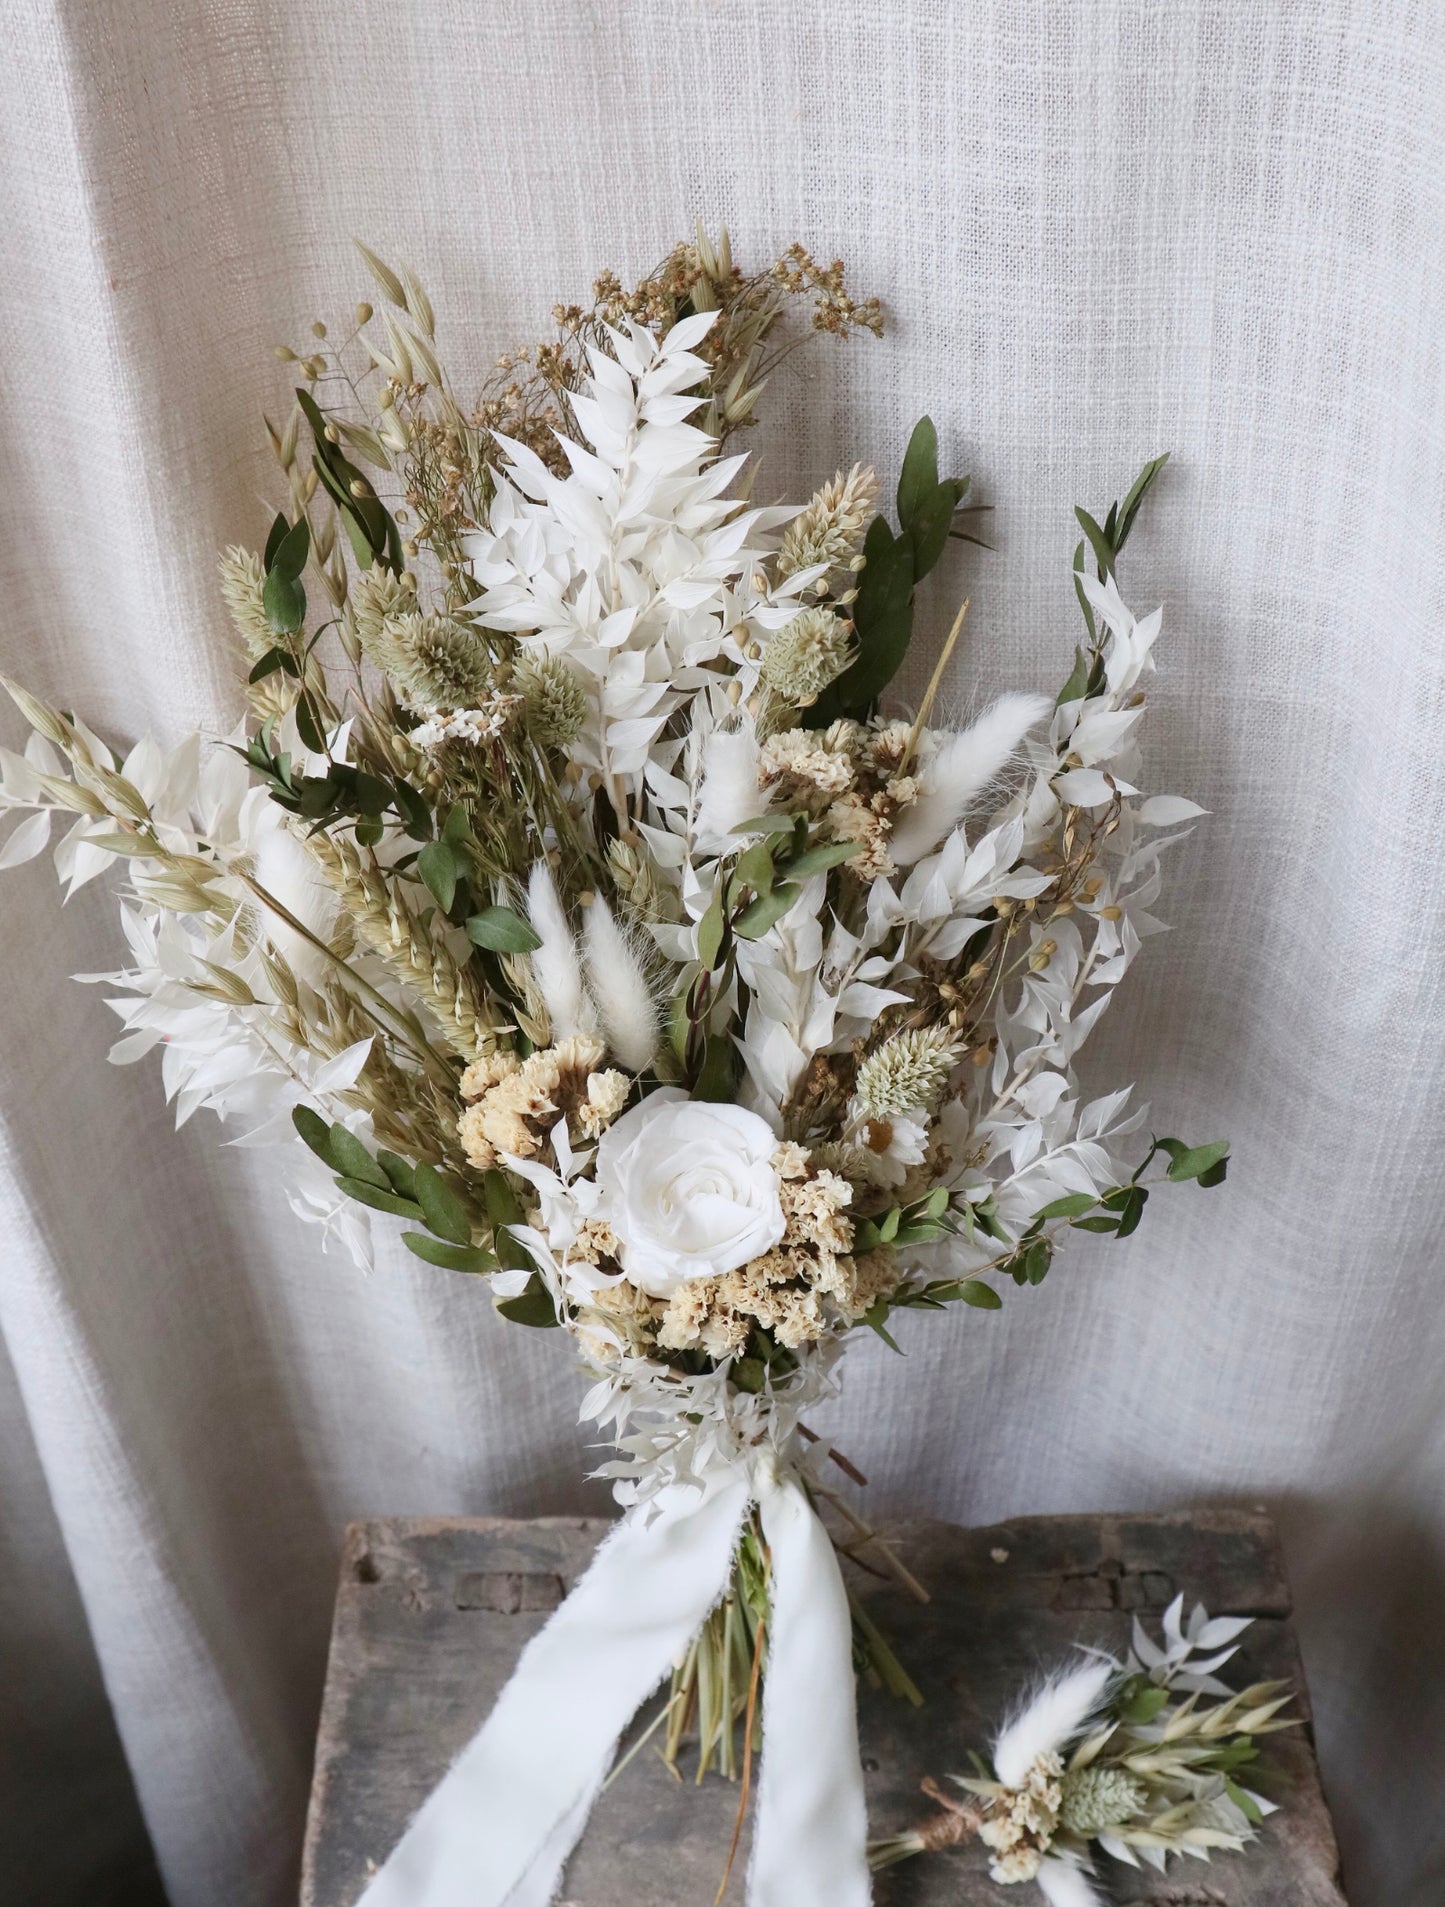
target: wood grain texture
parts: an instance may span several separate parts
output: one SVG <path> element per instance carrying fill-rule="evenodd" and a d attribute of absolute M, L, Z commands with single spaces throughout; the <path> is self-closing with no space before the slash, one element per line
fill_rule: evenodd
<path fill-rule="evenodd" d="M 925 1811 L 917 1781 L 962 1765 L 967 1747 L 983 1743 L 1020 1679 L 1081 1641 L 1123 1652 L 1133 1612 L 1158 1614 L 1179 1588 L 1217 1614 L 1254 1615 L 1239 1664 L 1246 1676 L 1302 1678 L 1277 1540 L 1268 1518 L 1229 1510 L 1184 1515 L 1043 1517 L 974 1530 L 925 1519 L 899 1525 L 888 1534 L 934 1598 L 924 1607 L 855 1567 L 852 1581 L 928 1699 L 920 1712 L 867 1687 L 860 1688 L 860 1732 L 873 1832 L 896 1831 Z M 520 1651 L 584 1569 L 607 1524 L 591 1519 L 389 1519 L 353 1524 L 347 1534 L 306 1842 L 301 1907 L 351 1907 L 423 1798 L 486 1715 Z M 600 1801 L 567 1874 L 563 1907 L 711 1907 L 732 1831 L 738 1790 L 720 1778 L 679 1784 L 649 1748 L 635 1758 Z M 1285 1776 L 1284 1808 L 1249 1855 L 1173 1864 L 1165 1878 L 1105 1863 L 1112 1899 L 1178 1907 L 1344 1907 L 1335 1842 L 1308 1727 L 1276 1738 L 1270 1754 Z M 876 1907 L 1005 1907 L 976 1846 L 912 1861 L 876 1877 Z M 747 1845 L 743 1844 L 727 1899 L 742 1902 Z"/>

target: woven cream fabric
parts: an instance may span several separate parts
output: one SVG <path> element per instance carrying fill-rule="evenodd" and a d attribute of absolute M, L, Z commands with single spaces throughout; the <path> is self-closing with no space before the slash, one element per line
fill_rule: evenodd
<path fill-rule="evenodd" d="M 1167 612 L 1149 749 L 1154 781 L 1213 810 L 1170 867 L 1169 938 L 1152 943 L 1090 1059 L 1096 1080 L 1137 1077 L 1166 1129 L 1236 1143 L 1229 1188 L 1157 1199 L 1132 1243 L 1077 1248 L 1040 1291 L 905 1331 L 908 1360 L 862 1345 L 837 1422 L 881 1509 L 921 1506 L 961 1518 L 1200 1501 L 1269 1503 L 1285 1528 L 1325 1762 L 1357 1907 L 1427 1907 L 1445 1889 L 1445 1491 L 1442 873 L 1445 11 L 1423 0 L 390 0 L 9 0 L 2 71 L 0 655 L 6 667 L 121 735 L 228 725 L 238 709 L 212 572 L 216 546 L 265 533 L 259 411 L 286 403 L 271 345 L 367 293 L 351 232 L 422 273 L 463 383 L 608 262 L 635 273 L 703 214 L 757 262 L 799 235 L 891 304 L 889 338 L 795 357 L 773 388 L 761 487 L 797 493 L 864 449 L 889 469 L 922 410 L 992 502 L 998 553 L 950 557 L 927 602 L 934 635 L 964 588 L 974 601 L 956 693 L 1054 686 L 1069 665 L 1074 501 L 1104 507 L 1157 450 L 1175 458 L 1126 556 L 1127 593 Z M 17 1902 L 143 1900 L 143 1818 L 174 1907 L 278 1907 L 292 1897 L 341 1526 L 367 1511 L 564 1511 L 590 1504 L 565 1346 L 495 1322 L 483 1291 L 392 1252 L 368 1280 L 288 1218 L 253 1158 L 198 1123 L 174 1136 L 155 1068 L 108 1069 L 104 992 L 66 979 L 120 963 L 112 907 L 92 888 L 63 913 L 41 863 L 0 886 L 0 1324 L 11 1367 L 0 1381 L 0 1647 L 10 1659 L 0 1713 L 1 1837 Z"/>

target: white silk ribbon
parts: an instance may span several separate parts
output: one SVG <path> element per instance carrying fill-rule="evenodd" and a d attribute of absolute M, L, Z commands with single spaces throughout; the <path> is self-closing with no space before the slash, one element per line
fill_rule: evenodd
<path fill-rule="evenodd" d="M 757 1500 L 771 1557 L 771 1613 L 763 1721 L 764 1745 L 748 1892 L 750 1907 L 866 1907 L 871 1897 L 847 1600 L 833 1547 L 795 1475 L 768 1456 L 752 1466 L 723 1468 L 700 1489 L 671 1485 L 623 1517 L 570 1595 L 525 1650 L 489 1717 L 427 1799 L 359 1899 L 357 1907 L 549 1907 L 628 1723 L 681 1655 L 725 1590 L 748 1507 Z"/>

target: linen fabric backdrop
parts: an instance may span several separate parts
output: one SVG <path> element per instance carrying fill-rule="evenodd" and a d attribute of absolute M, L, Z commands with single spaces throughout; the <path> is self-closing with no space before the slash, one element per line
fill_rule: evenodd
<path fill-rule="evenodd" d="M 228 0 L 11 0 L 5 11 L 0 656 L 6 669 L 122 739 L 228 729 L 240 710 L 234 650 L 214 581 L 218 547 L 263 539 L 276 491 L 258 413 L 284 414 L 290 381 L 271 349 L 372 293 L 350 235 L 417 269 L 439 309 L 443 352 L 463 390 L 606 264 L 639 275 L 702 216 L 759 266 L 797 236 L 890 306 L 884 342 L 819 340 L 778 374 L 754 437 L 762 494 L 800 496 L 859 454 L 893 477 L 908 427 L 924 411 L 995 511 L 993 555 L 957 546 L 928 592 L 911 678 L 916 692 L 959 595 L 974 603 L 950 690 L 960 702 L 1061 681 L 1076 637 L 1073 503 L 1105 508 L 1156 451 L 1173 452 L 1123 565 L 1128 599 L 1166 612 L 1147 740 L 1150 787 L 1192 795 L 1212 812 L 1167 864 L 1166 917 L 1086 1057 L 1099 1089 L 1134 1078 L 1165 1130 L 1235 1143 L 1228 1188 L 1160 1195 L 1129 1245 L 1080 1238 L 1042 1290 L 904 1328 L 906 1360 L 861 1343 L 834 1421 L 881 1514 L 917 1507 L 958 1519 L 1195 1503 L 1267 1503 L 1284 1528 L 1327 1780 L 1356 1907 L 1422 1907 L 1445 1896 L 1445 1317 L 1441 1303 L 1442 592 L 1445 11 L 1406 0 L 974 0 L 489 0 Z M 14 1902 L 273 1907 L 293 1898 L 341 1529 L 366 1512 L 559 1513 L 606 1506 L 575 1421 L 579 1387 L 565 1343 L 497 1321 L 482 1288 L 386 1248 L 369 1278 L 288 1215 L 266 1156 L 228 1148 L 207 1114 L 175 1135 L 154 1062 L 113 1070 L 105 992 L 67 978 L 122 964 L 114 902 L 97 882 L 62 912 L 45 860 L 1 880 L 0 1321 L 8 1362 L 0 1389 L 0 1861 Z"/>

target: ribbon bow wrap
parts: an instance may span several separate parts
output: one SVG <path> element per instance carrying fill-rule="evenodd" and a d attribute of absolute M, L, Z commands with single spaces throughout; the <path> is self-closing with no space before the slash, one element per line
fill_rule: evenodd
<path fill-rule="evenodd" d="M 771 1558 L 768 1668 L 763 1699 L 764 1743 L 748 1887 L 749 1907 L 866 1907 L 871 1899 L 849 1607 L 833 1544 L 809 1502 L 791 1438 L 727 1456 L 715 1446 L 691 1481 L 668 1481 L 631 1506 L 574 1590 L 528 1647 L 486 1722 L 435 1788 L 361 1898 L 360 1907 L 549 1907 L 629 1721 L 671 1669 L 726 1590 L 745 1519 L 756 1502 Z"/>

